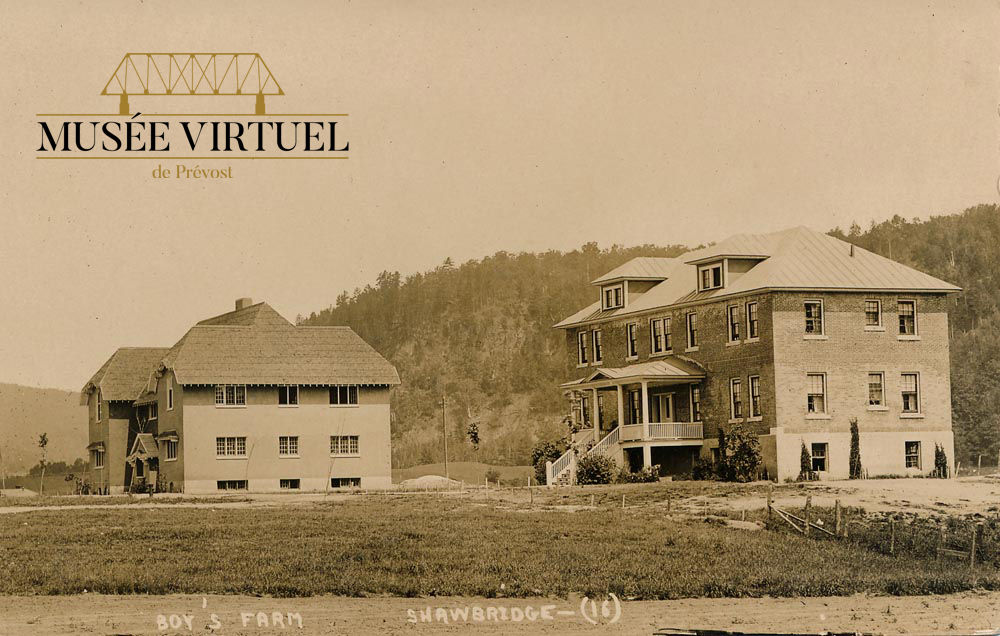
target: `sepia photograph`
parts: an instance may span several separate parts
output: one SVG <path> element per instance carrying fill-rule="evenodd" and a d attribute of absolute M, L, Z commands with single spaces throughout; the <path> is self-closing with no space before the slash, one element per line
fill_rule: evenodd
<path fill-rule="evenodd" d="M 38 1 L 1 1 L 0 52 L 3 57 L 0 342 L 0 636 L 304 635 L 977 635 L 1000 634 L 1000 4 L 997 0 L 514 1 Z"/>

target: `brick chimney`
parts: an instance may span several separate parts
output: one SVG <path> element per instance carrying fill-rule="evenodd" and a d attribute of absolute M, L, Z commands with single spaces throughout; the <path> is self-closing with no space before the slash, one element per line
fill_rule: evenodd
<path fill-rule="evenodd" d="M 253 302 L 252 298 L 248 297 L 243 297 L 245 298 L 240 298 L 235 301 L 235 310 L 240 310 L 252 306 Z"/>

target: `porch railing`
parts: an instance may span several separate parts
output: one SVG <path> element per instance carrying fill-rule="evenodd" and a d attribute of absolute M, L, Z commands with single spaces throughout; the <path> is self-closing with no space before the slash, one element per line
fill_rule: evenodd
<path fill-rule="evenodd" d="M 621 426 L 615 428 L 589 450 L 587 454 L 590 455 L 607 455 L 613 447 L 619 443 L 621 432 Z"/>
<path fill-rule="evenodd" d="M 554 462 L 547 462 L 546 471 L 546 486 L 553 486 L 560 475 L 566 471 L 572 471 L 575 463 L 576 453 L 574 448 L 570 448 Z M 570 475 L 572 481 L 572 475 Z"/>
<path fill-rule="evenodd" d="M 703 424 L 700 422 L 665 422 L 661 423 L 649 423 L 649 439 L 703 439 Z"/>

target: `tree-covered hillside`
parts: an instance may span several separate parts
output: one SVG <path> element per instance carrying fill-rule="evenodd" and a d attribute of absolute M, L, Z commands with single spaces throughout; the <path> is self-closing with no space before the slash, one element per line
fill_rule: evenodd
<path fill-rule="evenodd" d="M 687 250 L 679 245 L 600 249 L 592 242 L 575 251 L 511 254 L 504 252 L 456 266 L 448 259 L 435 270 L 401 279 L 398 273 L 383 272 L 372 286 L 339 295 L 334 306 L 300 320 L 307 325 L 349 325 L 396 365 L 404 382 L 393 397 L 394 467 L 441 460 L 442 396 L 446 396 L 450 459 L 524 465 L 535 440 L 563 435 L 561 419 L 567 409 L 557 384 L 564 380 L 565 340 L 551 325 L 598 298 L 589 281 L 635 256 L 673 256 Z M 1000 212 L 996 206 L 978 206 L 957 215 L 910 221 L 897 217 L 867 229 L 833 230 L 834 235 L 958 285 L 965 290 L 952 299 L 952 374 L 957 455 L 964 462 L 974 461 L 978 453 L 994 459 L 1000 446 L 1000 253 Z M 469 425 L 476 424 L 481 441 L 477 451 L 468 440 Z"/>

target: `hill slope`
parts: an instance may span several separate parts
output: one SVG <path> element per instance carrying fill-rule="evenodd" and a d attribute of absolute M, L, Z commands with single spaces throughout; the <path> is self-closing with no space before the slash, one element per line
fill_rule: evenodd
<path fill-rule="evenodd" d="M 22 473 L 39 462 L 38 435 L 43 432 L 48 433 L 47 461 L 64 461 L 71 464 L 78 458 L 86 458 L 87 432 L 87 410 L 79 404 L 80 394 L 56 389 L 42 389 L 9 384 L 0 384 L 0 448 L 7 474 Z"/>
<path fill-rule="evenodd" d="M 399 273 L 383 272 L 372 286 L 340 294 L 334 305 L 299 321 L 308 325 L 348 324 L 396 365 L 404 382 L 394 397 L 394 467 L 441 461 L 441 430 L 448 427 L 450 459 L 505 464 L 526 464 L 533 440 L 561 436 L 565 406 L 557 385 L 563 378 L 565 340 L 551 325 L 596 299 L 589 281 L 635 256 L 673 256 L 687 250 L 681 246 L 598 249 L 593 242 L 575 251 L 511 254 L 504 252 L 456 267 L 449 259 L 435 270 L 401 279 Z M 997 206 L 977 206 L 957 215 L 910 221 L 897 217 L 866 229 L 834 230 L 830 234 L 959 285 L 965 290 L 951 300 L 954 420 L 958 459 L 968 462 L 980 453 L 995 459 L 1000 443 L 1000 218 Z M 465 431 L 475 422 L 483 442 L 474 450 Z M 442 424 L 441 395 L 448 396 L 447 419 Z"/>

